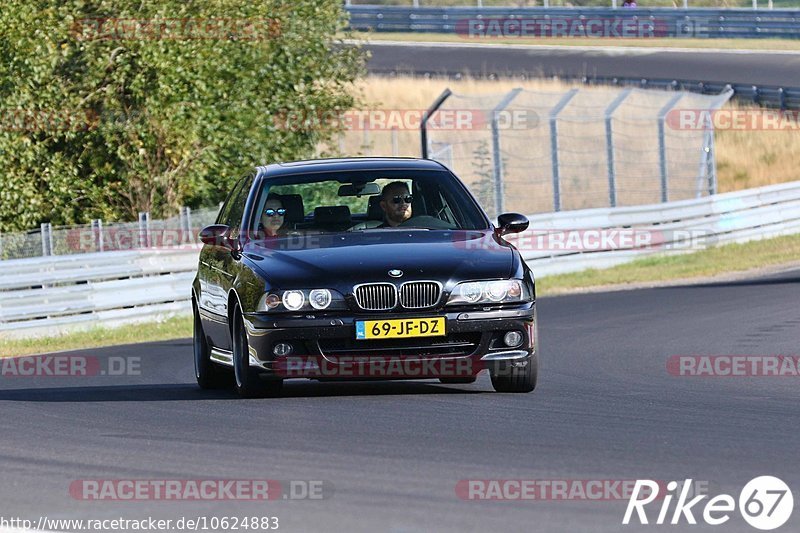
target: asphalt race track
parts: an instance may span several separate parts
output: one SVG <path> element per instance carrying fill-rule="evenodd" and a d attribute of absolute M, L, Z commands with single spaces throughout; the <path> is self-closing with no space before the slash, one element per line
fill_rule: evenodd
<path fill-rule="evenodd" d="M 690 478 L 707 482 L 710 493 L 737 495 L 748 479 L 769 474 L 782 478 L 792 489 L 797 503 L 800 480 L 797 445 L 800 428 L 800 384 L 797 377 L 679 377 L 666 372 L 668 356 L 682 354 L 797 354 L 800 329 L 800 271 L 750 281 L 557 297 L 540 300 L 541 375 L 534 394 L 495 394 L 485 374 L 474 385 L 446 386 L 434 382 L 348 383 L 290 382 L 283 398 L 241 401 L 228 391 L 202 392 L 193 383 L 190 340 L 74 352 L 104 361 L 110 357 L 141 358 L 141 374 L 122 377 L 4 377 L 0 382 L 2 499 L 5 516 L 62 518 L 278 516 L 281 531 L 530 531 L 534 532 L 633 531 L 753 531 L 736 512 L 725 526 L 620 526 L 627 501 L 466 501 L 456 497 L 455 486 L 462 479 L 624 480 L 640 478 L 679 480 Z M 323 500 L 253 502 L 241 501 L 82 501 L 69 496 L 70 483 L 84 479 L 210 479 L 324 480 L 328 489 Z M 798 531 L 800 518 L 797 512 L 780 531 Z"/>
<path fill-rule="evenodd" d="M 748 52 L 700 49 L 689 51 L 678 51 L 654 48 L 634 48 L 547 47 L 456 44 L 383 43 L 374 41 L 366 46 L 372 56 L 367 65 L 370 72 L 376 74 L 407 74 L 454 75 L 459 73 L 483 76 L 587 76 L 691 80 L 713 83 L 728 83 L 794 87 L 800 86 L 800 52 Z"/>

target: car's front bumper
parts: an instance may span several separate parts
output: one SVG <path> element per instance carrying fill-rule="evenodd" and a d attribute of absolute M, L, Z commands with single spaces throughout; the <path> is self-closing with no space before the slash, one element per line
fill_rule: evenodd
<path fill-rule="evenodd" d="M 335 313 L 301 316 L 271 315 L 255 313 L 245 315 L 250 351 L 250 363 L 271 375 L 284 378 L 370 379 L 456 378 L 477 375 L 481 370 L 502 365 L 524 365 L 535 355 L 537 340 L 535 303 L 527 303 L 514 307 L 387 314 L 363 314 Z M 446 335 L 442 337 L 405 338 L 387 341 L 356 341 L 356 320 L 369 320 L 418 318 L 444 317 Z M 506 346 L 502 338 L 508 331 L 518 331 L 523 337 L 518 346 Z M 274 348 L 279 342 L 292 345 L 292 354 L 280 357 L 273 354 Z"/>

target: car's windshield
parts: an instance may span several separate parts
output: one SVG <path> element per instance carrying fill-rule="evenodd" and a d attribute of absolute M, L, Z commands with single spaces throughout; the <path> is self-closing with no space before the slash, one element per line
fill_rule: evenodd
<path fill-rule="evenodd" d="M 258 196 L 250 226 L 257 235 L 278 236 L 284 234 L 390 230 L 395 229 L 462 230 L 486 229 L 488 225 L 486 218 L 461 184 L 449 172 L 433 171 L 403 171 L 367 172 L 362 171 L 296 175 L 266 179 Z"/>

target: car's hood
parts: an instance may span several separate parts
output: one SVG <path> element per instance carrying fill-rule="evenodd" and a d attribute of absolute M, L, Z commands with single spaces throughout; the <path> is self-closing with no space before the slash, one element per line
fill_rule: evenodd
<path fill-rule="evenodd" d="M 327 287 L 350 293 L 353 284 L 382 281 L 437 280 L 447 287 L 452 282 L 473 279 L 505 278 L 509 276 L 514 262 L 512 248 L 491 231 L 370 230 L 343 234 L 280 238 L 266 241 L 252 241 L 245 246 L 244 255 L 273 289 Z M 389 275 L 389 270 L 400 270 L 404 274 L 396 279 Z"/>

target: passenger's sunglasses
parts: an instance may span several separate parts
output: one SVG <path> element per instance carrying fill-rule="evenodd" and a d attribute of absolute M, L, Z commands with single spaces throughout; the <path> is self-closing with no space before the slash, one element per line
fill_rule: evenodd
<path fill-rule="evenodd" d="M 263 212 L 266 216 L 271 217 L 276 216 L 274 215 L 284 216 L 286 212 L 286 208 L 281 208 L 277 209 L 267 209 Z"/>
<path fill-rule="evenodd" d="M 403 196 L 394 196 L 391 201 L 395 204 L 400 204 L 402 203 L 411 204 L 413 200 L 413 196 L 411 195 L 407 195 Z"/>

